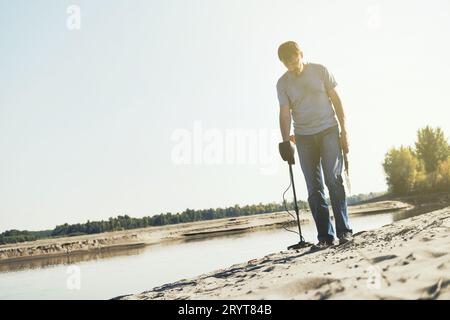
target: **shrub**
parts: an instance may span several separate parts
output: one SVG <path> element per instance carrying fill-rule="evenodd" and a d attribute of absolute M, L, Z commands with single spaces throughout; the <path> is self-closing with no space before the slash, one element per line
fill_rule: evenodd
<path fill-rule="evenodd" d="M 438 167 L 437 172 L 437 183 L 438 189 L 446 191 L 450 190 L 450 157 L 443 161 L 441 162 Z"/>
<path fill-rule="evenodd" d="M 416 178 L 418 172 L 417 169 L 420 165 L 418 160 L 414 155 L 411 148 L 401 146 L 399 149 L 393 148 L 386 154 L 383 166 L 386 176 L 386 181 L 391 192 L 398 194 L 405 194 L 414 190 Z"/>

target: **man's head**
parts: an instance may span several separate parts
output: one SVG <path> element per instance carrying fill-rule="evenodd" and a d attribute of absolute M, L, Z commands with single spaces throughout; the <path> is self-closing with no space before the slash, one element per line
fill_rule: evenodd
<path fill-rule="evenodd" d="M 278 56 L 280 60 L 287 67 L 288 71 L 293 72 L 301 70 L 302 61 L 303 57 L 303 53 L 297 43 L 293 41 L 289 41 L 280 45 L 278 49 Z"/>

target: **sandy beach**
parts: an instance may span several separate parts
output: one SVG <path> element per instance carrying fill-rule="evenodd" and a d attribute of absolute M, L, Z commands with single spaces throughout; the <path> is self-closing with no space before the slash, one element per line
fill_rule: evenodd
<path fill-rule="evenodd" d="M 450 299 L 450 206 L 407 219 L 401 220 L 372 231 L 367 231 L 356 234 L 351 242 L 321 251 L 312 253 L 307 249 L 280 252 L 198 276 L 191 279 L 185 279 L 164 285 L 142 293 L 118 297 L 120 299 L 343 299 Z"/>
<path fill-rule="evenodd" d="M 35 241 L 4 245 L 0 246 L 0 265 L 12 262 L 68 256 L 82 255 L 87 253 L 116 250 L 125 250 L 140 247 L 170 242 L 183 241 L 196 238 L 209 238 L 226 234 L 252 232 L 264 229 L 278 228 L 290 222 L 290 226 L 296 227 L 291 216 L 285 212 L 254 215 L 179 224 L 103 233 L 97 234 L 39 240 Z M 391 201 L 381 201 L 349 207 L 349 215 L 374 214 L 386 212 L 411 209 L 413 206 L 405 202 L 389 200 Z M 312 223 L 311 213 L 307 210 L 300 210 L 301 223 Z"/>

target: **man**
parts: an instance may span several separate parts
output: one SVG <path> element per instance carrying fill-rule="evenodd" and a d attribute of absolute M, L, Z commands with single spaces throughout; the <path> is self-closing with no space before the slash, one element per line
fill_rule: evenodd
<path fill-rule="evenodd" d="M 332 74 L 323 65 L 303 62 L 303 53 L 296 42 L 289 41 L 280 45 L 278 52 L 278 57 L 288 70 L 279 79 L 276 86 L 280 108 L 279 120 L 283 143 L 289 143 L 291 126 L 291 120 L 293 119 L 295 137 L 300 163 L 306 182 L 308 193 L 308 201 L 317 229 L 319 242 L 312 248 L 316 250 L 324 249 L 334 244 L 335 231 L 330 219 L 330 215 L 324 192 L 324 181 L 328 189 L 335 221 L 336 232 L 340 245 L 350 240 L 352 236 L 352 231 L 349 225 L 345 190 L 342 177 L 343 163 L 343 151 L 346 155 L 349 151 L 344 113 L 341 101 L 336 90 L 336 82 Z"/>

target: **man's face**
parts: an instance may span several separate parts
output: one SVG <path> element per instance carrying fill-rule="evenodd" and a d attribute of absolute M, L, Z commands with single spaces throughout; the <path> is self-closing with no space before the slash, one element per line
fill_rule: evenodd
<path fill-rule="evenodd" d="M 294 54 L 289 58 L 283 61 L 284 64 L 288 70 L 288 71 L 293 72 L 297 72 L 300 70 L 300 66 L 302 63 L 302 57 L 301 53 L 298 53 Z"/>

